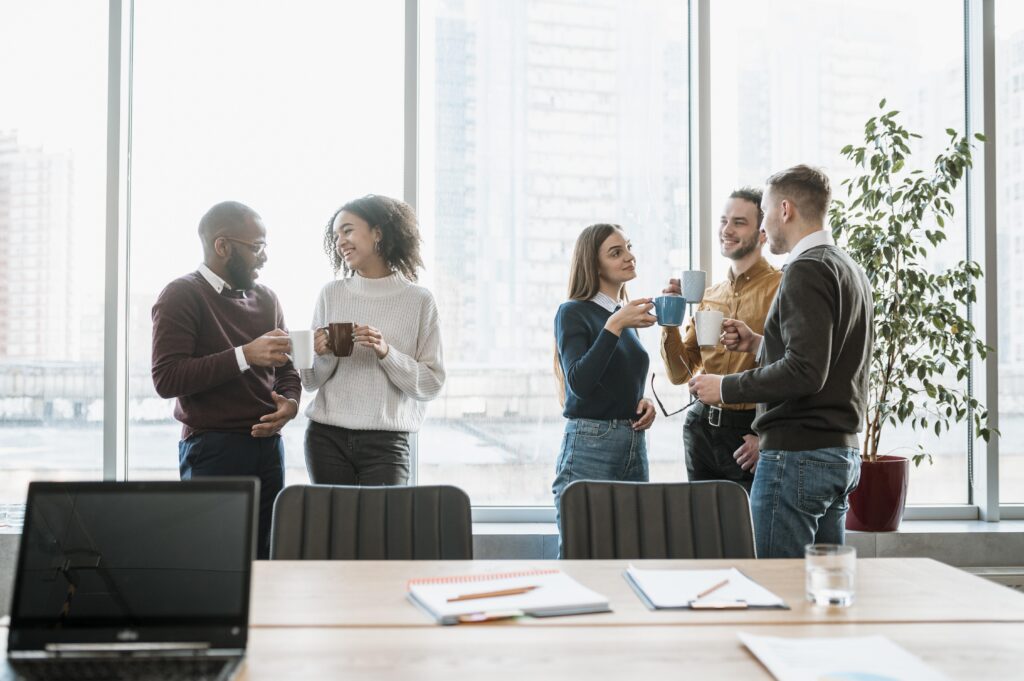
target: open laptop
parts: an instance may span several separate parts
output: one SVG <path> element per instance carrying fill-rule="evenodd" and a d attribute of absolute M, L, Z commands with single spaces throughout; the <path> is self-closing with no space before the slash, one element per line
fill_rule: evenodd
<path fill-rule="evenodd" d="M 181 482 L 67 483 L 30 483 L 12 600 L 8 644 L 7 679 L 178 679 L 221 681 L 234 677 L 246 648 L 251 569 L 255 544 L 258 480 L 214 478 Z"/>

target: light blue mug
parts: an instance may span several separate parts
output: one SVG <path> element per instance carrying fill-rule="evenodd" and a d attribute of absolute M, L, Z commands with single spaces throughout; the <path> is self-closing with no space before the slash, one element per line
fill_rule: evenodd
<path fill-rule="evenodd" d="M 686 298 L 679 295 L 663 295 L 654 299 L 655 311 L 659 325 L 665 327 L 678 327 L 682 325 L 685 314 Z"/>

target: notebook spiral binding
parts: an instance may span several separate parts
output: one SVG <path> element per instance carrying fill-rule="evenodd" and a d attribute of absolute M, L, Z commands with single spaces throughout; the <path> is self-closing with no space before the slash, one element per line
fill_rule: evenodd
<path fill-rule="evenodd" d="M 527 569 L 527 570 L 493 573 L 482 573 L 474 574 L 410 579 L 407 583 L 407 590 L 413 586 L 422 585 L 467 583 L 503 579 L 553 574 L 561 571 L 557 569 Z"/>

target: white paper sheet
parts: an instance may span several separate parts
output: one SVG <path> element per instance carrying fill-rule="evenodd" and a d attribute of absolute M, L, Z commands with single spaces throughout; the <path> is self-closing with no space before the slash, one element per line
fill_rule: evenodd
<path fill-rule="evenodd" d="M 919 658 L 900 647 L 884 636 L 796 638 L 768 637 L 739 632 L 738 636 L 743 643 L 768 669 L 778 681 L 948 681 L 948 677 L 928 666 Z"/>
<path fill-rule="evenodd" d="M 732 601 L 745 601 L 750 607 L 777 607 L 785 605 L 782 599 L 747 577 L 737 569 L 688 570 L 638 569 L 631 565 L 626 572 L 655 608 L 671 608 L 688 607 L 700 594 L 727 579 L 729 583 L 700 600 L 725 602 Z"/>

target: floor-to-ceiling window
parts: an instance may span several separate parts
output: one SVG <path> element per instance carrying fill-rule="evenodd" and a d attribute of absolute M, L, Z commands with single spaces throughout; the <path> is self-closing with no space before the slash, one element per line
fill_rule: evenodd
<path fill-rule="evenodd" d="M 897 109 L 904 125 L 923 136 L 907 165 L 927 170 L 948 139 L 945 129 L 965 130 L 964 7 L 958 0 L 913 0 L 903 1 L 785 0 L 762 2 L 747 0 L 713 0 L 711 8 L 712 197 L 721 204 L 734 187 L 762 184 L 768 175 L 798 163 L 814 164 L 828 171 L 836 198 L 846 198 L 841 182 L 857 170 L 839 152 L 846 144 L 863 144 L 863 128 L 869 117 L 880 114 L 879 101 L 887 99 L 886 111 Z M 907 503 L 954 504 L 968 502 L 967 427 L 962 423 L 940 437 L 905 426 L 886 426 L 880 444 L 880 453 L 915 454 L 919 443 L 934 455 L 934 464 L 925 463 L 912 470 Z M 962 184 L 955 194 L 956 220 L 946 228 L 948 239 L 928 260 L 934 272 L 940 271 L 963 259 L 966 253 L 965 191 Z M 724 277 L 729 262 L 716 255 L 712 272 L 716 280 Z M 769 257 L 778 266 L 785 257 Z M 710 232 L 717 225 L 703 225 Z"/>
<path fill-rule="evenodd" d="M 1000 498 L 1005 503 L 1024 504 L 1024 281 L 1016 269 L 1024 256 L 1024 4 L 1007 0 L 995 2 L 996 60 L 995 81 L 997 126 L 996 147 L 997 178 L 998 304 L 999 333 L 998 342 L 1000 426 Z"/>
<path fill-rule="evenodd" d="M 29 480 L 101 479 L 103 474 L 103 306 L 106 156 L 107 4 L 100 2 L 78 3 L 44 1 L 0 4 L 0 503 L 23 501 Z"/>
<path fill-rule="evenodd" d="M 672 273 L 688 263 L 688 52 L 686 4 L 670 0 L 431 0 L 421 3 L 419 202 L 432 247 L 426 275 L 439 304 L 449 378 L 443 395 L 431 405 L 419 441 L 419 481 L 460 484 L 477 505 L 551 505 L 550 487 L 564 426 L 552 371 L 555 311 L 565 299 L 572 247 L 585 226 L 599 222 L 620 223 L 632 242 L 638 259 L 638 279 L 627 288 L 633 297 L 658 295 Z M 656 421 L 648 436 L 652 479 L 683 480 L 681 417 Z M 657 327 L 640 332 L 656 372 L 660 369 Z M 683 397 L 663 379 L 667 396 Z"/>
<path fill-rule="evenodd" d="M 158 398 L 150 376 L 151 308 L 162 288 L 175 278 L 195 270 L 203 258 L 196 227 L 205 210 L 229 198 L 248 204 L 260 214 L 268 230 L 268 261 L 259 280 L 278 293 L 288 326 L 308 329 L 319 289 L 334 276 L 323 248 L 324 231 L 333 212 L 346 201 L 370 193 L 402 197 L 404 128 L 404 2 L 342 3 L 236 0 L 212 2 L 135 2 L 130 192 L 129 377 L 128 477 L 137 478 L 176 478 L 180 425 L 172 419 L 173 401 Z M 306 482 L 302 440 L 307 419 L 301 414 L 284 428 L 288 483 Z M 303 411 L 313 396 L 303 394 Z"/>
<path fill-rule="evenodd" d="M 418 443 L 418 481 L 461 484 L 477 505 L 546 505 L 563 423 L 551 371 L 553 312 L 564 298 L 571 244 L 582 227 L 601 220 L 621 223 L 634 243 L 641 273 L 630 294 L 656 295 L 670 274 L 691 262 L 687 6 L 666 0 L 422 0 L 419 4 L 418 99 L 406 99 L 407 4 L 401 0 L 374 3 L 270 2 L 124 2 L 134 21 L 130 118 L 121 119 L 130 149 L 128 467 L 130 477 L 175 477 L 178 429 L 169 402 L 156 397 L 149 374 L 151 305 L 162 287 L 200 262 L 197 220 L 212 203 L 229 198 L 252 204 L 268 225 L 270 246 L 263 280 L 280 294 L 289 326 L 307 326 L 318 289 L 333 275 L 320 245 L 326 220 L 340 203 L 369 191 L 402 197 L 409 155 L 403 130 L 411 106 L 418 127 L 417 197 L 427 264 L 423 280 L 439 300 L 449 381 L 430 409 Z M 0 501 L 21 499 L 29 479 L 102 476 L 104 210 L 108 3 L 47 1 L 0 5 L 0 284 Z M 964 4 L 955 0 L 841 2 L 837 0 L 712 0 L 710 8 L 712 118 L 703 134 L 712 147 L 711 195 L 719 203 L 735 186 L 762 183 L 766 174 L 800 161 L 824 166 L 837 187 L 852 171 L 838 149 L 859 139 L 864 122 L 884 96 L 910 129 L 925 135 L 914 153 L 925 167 L 944 141 L 944 128 L 964 129 Z M 1015 209 L 1020 200 L 1018 115 L 1024 86 L 1021 11 L 1012 0 L 997 0 L 999 339 L 1002 500 L 1024 502 L 1024 450 L 1018 447 L 1017 311 Z M 883 451 L 909 452 L 922 443 L 936 458 L 912 472 L 910 503 L 961 504 L 968 500 L 968 430 L 962 425 L 938 439 L 900 426 L 884 434 Z M 683 479 L 680 417 L 659 417 L 649 435 L 653 479 Z M 931 263 L 936 272 L 964 256 L 967 242 L 962 192 L 957 192 L 958 215 Z M 285 428 L 290 483 L 304 481 L 301 417 Z M 641 333 L 658 373 L 657 328 Z M 686 394 L 662 381 L 668 407 L 681 406 Z M 727 262 L 714 256 L 710 280 L 723 277 Z M 693 226 L 713 237 L 715 224 Z"/>

